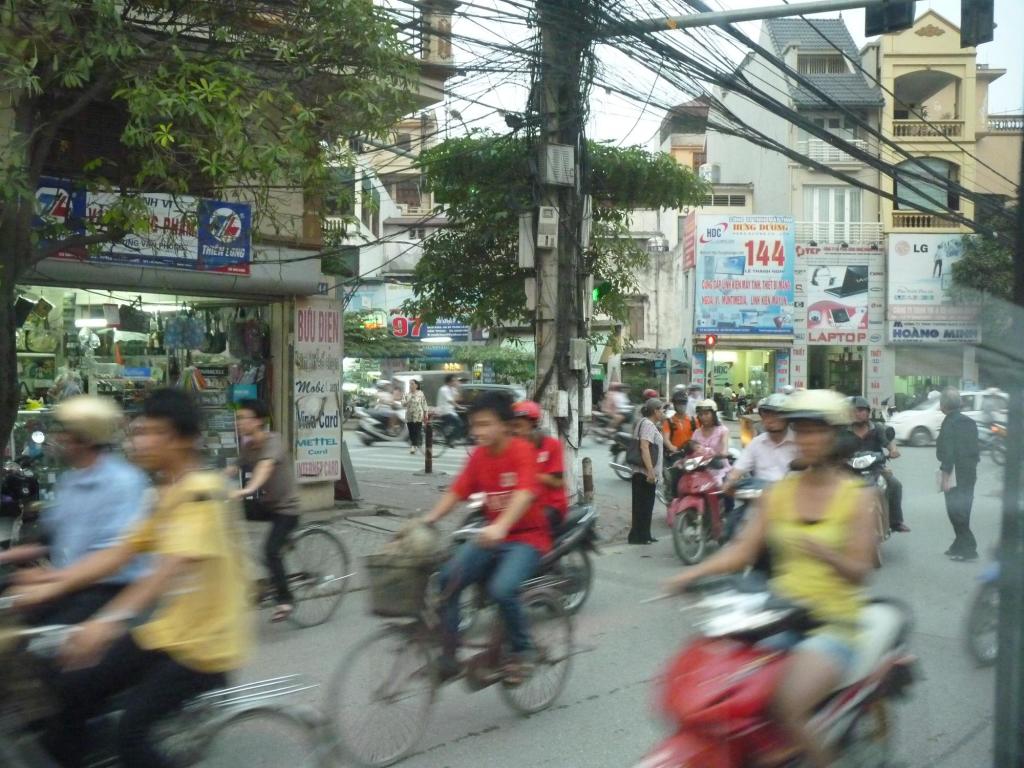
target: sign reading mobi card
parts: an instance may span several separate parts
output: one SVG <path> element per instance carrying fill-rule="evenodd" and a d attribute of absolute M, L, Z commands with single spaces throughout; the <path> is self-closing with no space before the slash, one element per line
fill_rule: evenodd
<path fill-rule="evenodd" d="M 309 297 L 296 300 L 294 332 L 294 362 L 295 474 L 298 482 L 303 483 L 337 480 L 341 478 L 342 409 L 341 400 L 342 349 L 341 344 L 341 316 L 337 302 L 329 299 Z"/>

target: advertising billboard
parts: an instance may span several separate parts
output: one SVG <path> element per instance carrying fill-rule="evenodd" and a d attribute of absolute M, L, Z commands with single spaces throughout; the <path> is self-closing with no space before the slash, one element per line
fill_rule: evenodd
<path fill-rule="evenodd" d="M 145 209 L 145 224 L 113 243 L 105 244 L 87 252 L 83 250 L 59 252 L 56 258 L 104 262 L 237 275 L 250 275 L 252 214 L 248 204 L 158 193 L 142 193 L 139 197 Z M 49 235 L 58 227 L 62 236 L 86 233 L 90 224 L 99 224 L 121 197 L 118 192 L 95 192 L 74 188 L 67 180 L 44 178 L 36 192 L 36 226 Z"/>
<path fill-rule="evenodd" d="M 298 483 L 333 481 L 341 478 L 342 409 L 341 404 L 342 354 L 340 305 L 333 300 L 316 297 L 296 299 L 294 333 L 294 369 L 295 435 L 294 458 L 295 475 Z"/>
<path fill-rule="evenodd" d="M 914 343 L 979 343 L 980 334 L 976 306 L 954 303 L 951 294 L 953 282 L 952 267 L 963 255 L 963 236 L 956 234 L 912 234 L 890 234 L 888 251 L 888 338 L 893 344 Z"/>
<path fill-rule="evenodd" d="M 696 238 L 697 281 L 696 290 L 696 334 L 717 333 L 742 335 L 793 334 L 795 233 L 793 220 L 789 217 L 700 214 L 697 219 Z"/>
<path fill-rule="evenodd" d="M 806 308 L 807 314 L 807 340 L 809 344 L 848 345 L 858 345 L 866 343 L 868 338 L 869 297 L 868 289 L 869 266 L 866 258 L 861 261 L 850 261 L 844 266 L 839 266 L 830 260 L 811 257 L 807 266 Z"/>

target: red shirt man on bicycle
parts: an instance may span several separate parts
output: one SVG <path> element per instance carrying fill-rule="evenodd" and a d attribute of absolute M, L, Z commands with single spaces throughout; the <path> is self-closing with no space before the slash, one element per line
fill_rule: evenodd
<path fill-rule="evenodd" d="M 536 451 L 529 443 L 512 435 L 513 410 L 511 401 L 501 393 L 485 393 L 474 401 L 470 413 L 470 428 L 477 445 L 462 472 L 425 518 L 426 523 L 435 523 L 473 493 L 485 493 L 487 497 L 484 510 L 488 523 L 476 540 L 464 543 L 440 572 L 440 586 L 446 600 L 442 613 L 444 652 L 438 667 L 443 678 L 456 677 L 460 671 L 456 656 L 459 640 L 459 600 L 462 590 L 475 583 L 485 583 L 488 596 L 498 606 L 512 650 L 506 680 L 512 683 L 523 679 L 532 647 L 526 620 L 519 597 L 521 585 L 534 574 L 542 555 L 551 548 L 551 532 L 539 498 Z"/>

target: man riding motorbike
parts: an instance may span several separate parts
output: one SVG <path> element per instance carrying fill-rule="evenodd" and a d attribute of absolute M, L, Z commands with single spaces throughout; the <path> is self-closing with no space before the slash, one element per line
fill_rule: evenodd
<path fill-rule="evenodd" d="M 887 448 L 889 460 L 898 458 L 901 454 L 894 442 L 887 438 L 883 424 L 872 423 L 870 417 L 871 409 L 868 400 L 863 397 L 852 397 L 851 402 L 853 409 L 853 423 L 849 431 L 856 439 L 854 453 L 864 450 L 884 454 Z M 904 523 L 902 505 L 902 484 L 887 466 L 885 470 L 886 483 L 886 493 L 891 531 L 897 532 L 910 532 L 910 528 Z"/>
<path fill-rule="evenodd" d="M 487 494 L 483 511 L 489 522 L 475 540 L 464 542 L 440 572 L 440 590 L 447 600 L 442 611 L 443 654 L 439 661 L 441 678 L 450 679 L 461 673 L 456 653 L 459 643 L 460 593 L 474 583 L 486 581 L 487 593 L 497 606 L 504 622 L 511 649 L 511 659 L 505 680 L 511 684 L 524 680 L 528 673 L 532 644 L 519 593 L 522 583 L 533 575 L 541 559 L 551 548 L 551 530 L 539 500 L 536 451 L 530 444 L 512 434 L 513 409 L 510 400 L 503 393 L 487 392 L 474 400 L 470 410 L 470 426 L 476 445 L 461 473 L 424 519 L 427 524 L 435 523 L 475 492 Z"/>
<path fill-rule="evenodd" d="M 703 577 L 741 571 L 753 562 L 764 546 L 770 547 L 774 565 L 771 588 L 778 596 L 804 606 L 818 626 L 804 634 L 786 633 L 763 641 L 771 647 L 791 649 L 773 703 L 775 715 L 813 767 L 822 768 L 832 765 L 833 756 L 810 725 L 811 714 L 854 666 L 859 650 L 861 612 L 867 600 L 863 585 L 873 570 L 877 531 L 872 489 L 865 488 L 845 470 L 841 431 L 850 424 L 849 405 L 844 397 L 827 390 L 800 391 L 789 398 L 786 411 L 803 471 L 781 479 L 762 496 L 758 512 L 732 542 L 702 564 L 686 569 L 667 586 L 679 592 Z"/>
<path fill-rule="evenodd" d="M 662 424 L 662 431 L 665 437 L 665 449 L 668 454 L 680 451 L 690 442 L 697 427 L 696 418 L 687 415 L 688 398 L 685 390 L 677 389 L 672 394 L 671 401 L 673 408 L 673 415 L 665 419 Z"/>
<path fill-rule="evenodd" d="M 559 529 L 568 511 L 568 499 L 564 477 L 565 466 L 563 446 L 559 439 L 547 434 L 540 428 L 541 408 L 535 401 L 521 401 L 514 405 L 513 433 L 533 445 L 537 453 L 537 480 L 539 487 L 539 500 L 549 521 L 553 533 Z"/>
<path fill-rule="evenodd" d="M 22 585 L 41 583 L 50 580 L 55 572 L 73 565 L 92 554 L 113 547 L 148 514 L 149 481 L 142 471 L 108 450 L 118 439 L 124 414 L 110 399 L 81 395 L 62 401 L 54 410 L 57 449 L 70 467 L 58 480 L 54 501 L 43 512 L 41 521 L 46 543 L 17 546 L 0 554 L 0 564 L 22 564 L 48 558 L 52 568 L 34 568 L 17 571 L 12 582 Z M 127 585 L 136 581 L 147 573 L 147 563 L 141 557 L 99 583 L 84 585 L 54 602 L 34 609 L 26 618 L 32 624 L 77 624 L 89 618 Z"/>

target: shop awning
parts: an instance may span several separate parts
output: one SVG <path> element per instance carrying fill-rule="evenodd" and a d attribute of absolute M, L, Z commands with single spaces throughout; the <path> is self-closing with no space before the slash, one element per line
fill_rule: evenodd
<path fill-rule="evenodd" d="M 789 335 L 734 335 L 716 334 L 717 341 L 716 348 L 744 349 L 784 349 L 793 346 L 793 337 Z M 703 348 L 704 336 L 695 336 L 693 346 Z"/>

